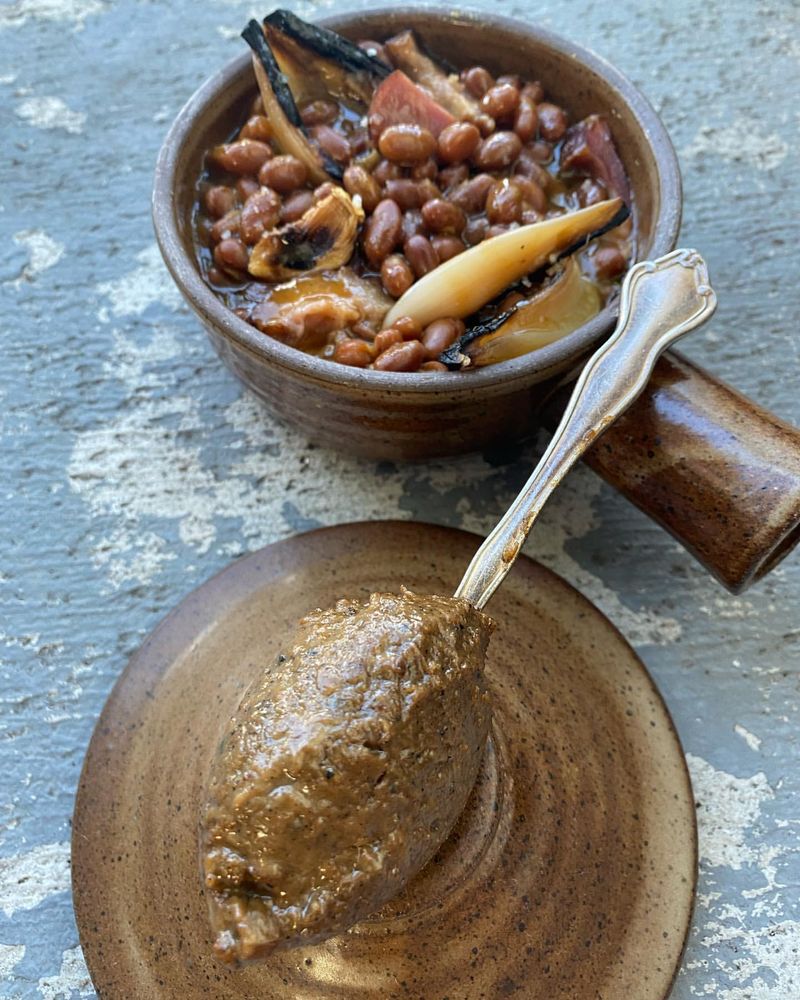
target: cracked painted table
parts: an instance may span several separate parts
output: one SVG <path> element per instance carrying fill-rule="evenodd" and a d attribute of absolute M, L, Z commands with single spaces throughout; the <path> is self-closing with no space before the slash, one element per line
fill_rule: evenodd
<path fill-rule="evenodd" d="M 132 650 L 179 598 L 239 554 L 309 527 L 363 518 L 407 517 L 486 531 L 530 471 L 535 445 L 502 467 L 476 457 L 404 467 L 358 461 L 310 447 L 300 433 L 273 424 L 219 363 L 161 265 L 148 218 L 154 157 L 172 116 L 207 73 L 239 51 L 238 29 L 256 9 L 238 0 L 191 4 L 183 0 L 15 0 L 0 7 L 0 81 L 5 152 L 1 192 L 3 344 L 0 421 L 5 466 L 1 493 L 0 614 L 0 996 L 66 999 L 94 995 L 79 948 L 69 892 L 70 815 L 82 757 L 101 706 Z M 701 873 L 694 928 L 673 997 L 766 1000 L 800 999 L 800 687 L 800 559 L 795 555 L 743 598 L 726 595 L 673 541 L 583 468 L 575 471 L 549 507 L 526 549 L 593 600 L 635 645 L 662 689 L 683 739 L 694 782 L 700 829 Z M 793 2 L 636 4 L 491 3 L 486 6 L 532 19 L 602 53 L 639 83 L 661 113 L 679 152 L 687 192 L 682 240 L 707 255 L 719 295 L 718 316 L 685 344 L 687 352 L 785 418 L 800 423 L 798 242 L 798 8 Z M 330 2 L 297 7 L 305 16 L 334 8 Z"/>

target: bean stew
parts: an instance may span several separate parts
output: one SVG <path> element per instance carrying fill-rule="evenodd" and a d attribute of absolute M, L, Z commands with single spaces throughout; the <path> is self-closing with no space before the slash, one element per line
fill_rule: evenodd
<path fill-rule="evenodd" d="M 206 283 L 235 314 L 265 334 L 302 351 L 352 367 L 398 372 L 433 372 L 489 365 L 535 350 L 588 322 L 615 293 L 633 255 L 634 235 L 630 188 L 606 119 L 596 114 L 572 124 L 566 109 L 549 101 L 541 83 L 472 66 L 452 73 L 432 59 L 409 30 L 382 42 L 364 40 L 356 44 L 283 11 L 275 11 L 260 24 L 253 20 L 242 34 L 251 47 L 258 91 L 246 118 L 225 143 L 208 150 L 198 182 L 194 218 L 197 258 Z"/>

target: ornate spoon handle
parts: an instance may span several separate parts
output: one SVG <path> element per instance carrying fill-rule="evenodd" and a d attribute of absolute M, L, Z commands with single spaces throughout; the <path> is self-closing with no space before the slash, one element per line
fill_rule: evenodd
<path fill-rule="evenodd" d="M 716 307 L 716 297 L 710 285 L 705 262 L 695 250 L 677 250 L 654 261 L 640 263 L 631 268 L 622 284 L 619 320 L 615 331 L 587 362 L 577 382 L 560 423 L 539 464 L 505 515 L 479 548 L 454 595 L 465 598 L 481 609 L 503 580 L 520 551 L 542 507 L 575 462 L 597 437 L 628 408 L 642 391 L 660 354 L 673 342 L 708 319 Z"/>

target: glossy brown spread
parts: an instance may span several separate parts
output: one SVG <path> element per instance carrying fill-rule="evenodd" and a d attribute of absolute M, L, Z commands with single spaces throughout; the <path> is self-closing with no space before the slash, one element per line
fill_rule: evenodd
<path fill-rule="evenodd" d="M 214 763 L 200 840 L 216 957 L 231 964 L 263 959 L 278 945 L 311 944 L 341 931 L 386 903 L 432 856 L 457 820 L 475 780 L 489 726 L 490 708 L 482 674 L 491 621 L 463 599 L 416 595 L 404 590 L 400 595 L 373 594 L 366 603 L 344 599 L 330 609 L 314 611 L 301 621 L 287 648 L 248 690 Z"/>

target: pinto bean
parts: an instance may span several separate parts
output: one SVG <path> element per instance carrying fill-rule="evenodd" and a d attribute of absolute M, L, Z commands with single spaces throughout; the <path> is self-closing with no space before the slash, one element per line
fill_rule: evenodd
<path fill-rule="evenodd" d="M 384 288 L 388 294 L 397 300 L 415 281 L 414 275 L 406 259 L 401 254 L 390 254 L 383 262 L 381 266 L 381 280 Z"/>
<path fill-rule="evenodd" d="M 617 277 L 627 269 L 627 261 L 625 256 L 619 248 L 612 246 L 599 247 L 591 259 L 596 277 L 602 280 L 611 280 Z"/>
<path fill-rule="evenodd" d="M 217 219 L 223 217 L 235 207 L 236 201 L 236 194 L 234 190 L 224 185 L 217 185 L 208 189 L 205 193 L 203 200 L 206 211 L 210 216 Z"/>
<path fill-rule="evenodd" d="M 233 210 L 214 223 L 209 232 L 210 239 L 213 243 L 217 243 L 224 239 L 228 238 L 239 233 L 240 217 L 240 210 Z"/>
<path fill-rule="evenodd" d="M 329 125 L 320 124 L 314 126 L 309 130 L 312 137 L 323 151 L 335 161 L 341 164 L 346 163 L 351 159 L 352 151 L 348 139 Z"/>
<path fill-rule="evenodd" d="M 384 195 L 396 202 L 401 209 L 405 210 L 419 207 L 423 204 L 424 196 L 421 183 L 408 178 L 389 179 L 384 186 Z"/>
<path fill-rule="evenodd" d="M 441 264 L 462 252 L 466 249 L 463 240 L 456 236 L 446 236 L 437 235 L 431 237 L 431 243 L 438 256 Z"/>
<path fill-rule="evenodd" d="M 406 210 L 403 216 L 402 223 L 402 241 L 404 242 L 412 236 L 425 233 L 425 226 L 420 211 L 416 209 Z"/>
<path fill-rule="evenodd" d="M 419 339 L 422 332 L 422 328 L 419 322 L 411 316 L 401 316 L 393 323 L 391 328 L 399 331 L 404 340 L 408 340 Z"/>
<path fill-rule="evenodd" d="M 487 195 L 494 182 L 494 178 L 488 174 L 482 173 L 464 182 L 449 193 L 449 200 L 462 209 L 467 215 L 483 210 Z"/>
<path fill-rule="evenodd" d="M 238 139 L 253 139 L 267 143 L 272 136 L 272 129 L 268 118 L 262 114 L 253 114 L 247 121 L 238 134 Z"/>
<path fill-rule="evenodd" d="M 307 169 L 304 163 L 292 155 L 279 155 L 264 163 L 258 175 L 260 182 L 265 185 L 282 194 L 287 194 L 303 186 L 307 179 Z"/>
<path fill-rule="evenodd" d="M 402 231 L 402 217 L 399 207 L 392 199 L 384 199 L 378 204 L 366 223 L 363 236 L 363 248 L 369 262 L 375 269 L 379 269 L 383 261 L 394 249 L 400 240 Z"/>
<path fill-rule="evenodd" d="M 533 81 L 524 83 L 521 89 L 521 96 L 529 98 L 533 103 L 537 105 L 543 101 L 545 96 L 545 92 L 542 84 L 538 81 Z"/>
<path fill-rule="evenodd" d="M 514 131 L 519 137 L 523 143 L 529 142 L 535 138 L 538 128 L 538 113 L 536 105 L 527 97 L 521 97 L 515 114 L 513 127 Z"/>
<path fill-rule="evenodd" d="M 425 225 L 432 233 L 444 233 L 457 234 L 463 230 L 466 220 L 464 212 L 458 205 L 441 198 L 435 198 L 424 204 L 421 210 L 422 219 Z"/>
<path fill-rule="evenodd" d="M 579 204 L 583 207 L 590 206 L 606 199 L 607 197 L 607 190 L 602 182 L 587 178 L 579 186 L 576 193 Z"/>
<path fill-rule="evenodd" d="M 319 202 L 330 195 L 336 187 L 334 183 L 327 181 L 316 187 L 313 192 L 313 199 L 315 203 Z"/>
<path fill-rule="evenodd" d="M 438 167 L 436 162 L 432 157 L 411 168 L 410 175 L 413 180 L 427 180 L 436 181 L 438 173 Z"/>
<path fill-rule="evenodd" d="M 403 342 L 402 332 L 393 328 L 388 328 L 379 332 L 376 336 L 374 342 L 374 349 L 378 355 L 390 347 Z"/>
<path fill-rule="evenodd" d="M 488 193 L 485 211 L 490 224 L 506 224 L 520 221 L 523 205 L 523 198 L 522 191 L 516 183 L 507 179 L 495 183 Z"/>
<path fill-rule="evenodd" d="M 489 221 L 484 217 L 479 217 L 469 220 L 462 235 L 463 240 L 470 246 L 476 245 L 486 238 L 489 227 Z"/>
<path fill-rule="evenodd" d="M 541 185 L 532 178 L 522 176 L 514 177 L 514 182 L 521 192 L 522 196 L 523 208 L 531 208 L 542 214 L 546 213 L 548 206 L 548 199 Z"/>
<path fill-rule="evenodd" d="M 490 73 L 484 67 L 478 66 L 474 66 L 463 72 L 461 78 L 468 92 L 474 97 L 478 99 L 482 98 L 492 86 L 494 81 Z"/>
<path fill-rule="evenodd" d="M 541 164 L 552 163 L 553 155 L 553 147 L 550 143 L 543 139 L 539 139 L 528 146 L 532 157 Z"/>
<path fill-rule="evenodd" d="M 564 110 L 558 106 L 547 102 L 538 104 L 539 129 L 541 137 L 550 142 L 557 142 L 562 138 L 566 131 L 568 123 L 567 116 Z"/>
<path fill-rule="evenodd" d="M 248 198 L 261 189 L 261 185 L 255 177 L 249 176 L 245 176 L 238 179 L 236 183 L 236 190 L 242 202 L 246 202 Z"/>
<path fill-rule="evenodd" d="M 522 143 L 519 137 L 513 131 L 498 131 L 486 138 L 476 152 L 474 159 L 475 164 L 480 170 L 493 171 L 499 170 L 509 166 L 516 160 L 522 150 Z"/>
<path fill-rule="evenodd" d="M 304 215 L 314 204 L 314 197 L 313 193 L 307 190 L 299 190 L 288 196 L 283 205 L 280 216 L 283 223 L 288 223 L 296 221 Z"/>
<path fill-rule="evenodd" d="M 437 148 L 439 159 L 446 164 L 455 164 L 460 163 L 471 158 L 479 146 L 481 139 L 481 134 L 479 130 L 474 124 L 467 122 L 456 122 L 442 129 L 437 141 Z"/>
<path fill-rule="evenodd" d="M 387 159 L 395 163 L 411 165 L 427 160 L 433 153 L 436 147 L 436 140 L 430 131 L 417 124 L 397 124 L 388 126 L 381 134 L 378 144 L 381 154 Z"/>
<path fill-rule="evenodd" d="M 550 184 L 550 176 L 535 156 L 530 145 L 523 148 L 514 166 L 514 174 L 530 178 L 537 183 L 544 189 Z"/>
<path fill-rule="evenodd" d="M 356 44 L 362 49 L 370 55 L 382 61 L 388 65 L 391 65 L 391 61 L 387 55 L 382 44 L 373 40 L 361 40 Z"/>
<path fill-rule="evenodd" d="M 352 338 L 338 340 L 334 349 L 333 358 L 336 362 L 353 367 L 364 368 L 371 364 L 373 351 L 369 344 L 363 340 Z"/>
<path fill-rule="evenodd" d="M 324 124 L 329 125 L 333 123 L 338 116 L 339 111 L 338 106 L 335 102 L 322 99 L 319 99 L 308 102 L 300 111 L 300 116 L 302 121 L 305 126 L 310 127 Z"/>
<path fill-rule="evenodd" d="M 509 85 L 514 87 L 515 89 L 520 90 L 522 83 L 520 76 L 516 74 L 507 74 L 497 77 L 496 82 L 497 85 Z"/>
<path fill-rule="evenodd" d="M 439 184 L 442 189 L 447 190 L 452 188 L 462 183 L 469 178 L 469 167 L 464 163 L 450 166 L 443 169 L 439 172 L 438 179 Z"/>
<path fill-rule="evenodd" d="M 417 278 L 422 277 L 437 267 L 439 263 L 437 254 L 428 238 L 418 233 L 404 242 L 404 254 Z"/>
<path fill-rule="evenodd" d="M 447 365 L 435 360 L 429 360 L 421 364 L 419 370 L 421 372 L 447 372 L 448 370 Z"/>
<path fill-rule="evenodd" d="M 390 179 L 400 178 L 402 174 L 401 168 L 396 164 L 386 159 L 381 159 L 371 174 L 379 185 L 383 185 Z"/>
<path fill-rule="evenodd" d="M 264 163 L 272 157 L 272 150 L 266 143 L 253 139 L 243 139 L 235 142 L 221 145 L 214 148 L 210 154 L 213 163 L 220 168 L 234 174 L 240 175 L 257 174 Z"/>
<path fill-rule="evenodd" d="M 415 371 L 426 359 L 425 349 L 419 340 L 412 340 L 392 345 L 376 358 L 373 364 L 375 369 L 383 371 L 408 372 Z"/>
<path fill-rule="evenodd" d="M 464 324 L 453 318 L 445 318 L 434 321 L 427 326 L 422 334 L 421 340 L 429 359 L 435 359 L 445 350 L 453 344 L 463 332 Z"/>
<path fill-rule="evenodd" d="M 252 245 L 258 242 L 262 235 L 274 227 L 280 218 L 281 208 L 281 200 L 275 192 L 268 188 L 263 188 L 251 196 L 247 201 L 241 212 L 240 223 L 240 235 L 245 244 Z"/>
<path fill-rule="evenodd" d="M 360 196 L 363 208 L 368 213 L 373 211 L 381 198 L 380 186 L 373 176 L 366 171 L 362 165 L 349 165 L 344 172 L 343 183 L 345 190 L 352 196 Z"/>
<path fill-rule="evenodd" d="M 246 271 L 249 260 L 249 253 L 241 240 L 232 237 L 224 239 L 215 247 L 213 256 L 217 266 L 227 271 Z"/>
<path fill-rule="evenodd" d="M 498 83 L 489 89 L 481 100 L 481 107 L 484 112 L 499 122 L 506 122 L 512 119 L 520 102 L 520 94 L 518 89 L 509 83 Z"/>

